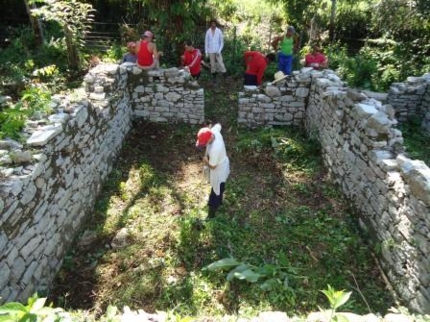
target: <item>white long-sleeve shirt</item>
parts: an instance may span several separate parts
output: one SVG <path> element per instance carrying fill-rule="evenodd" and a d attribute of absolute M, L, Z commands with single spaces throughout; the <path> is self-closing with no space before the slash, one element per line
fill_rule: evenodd
<path fill-rule="evenodd" d="M 215 137 L 214 141 L 206 146 L 206 154 L 209 159 L 209 163 L 211 167 L 210 172 L 210 184 L 216 195 L 220 194 L 220 184 L 226 181 L 230 173 L 230 164 L 226 152 L 225 144 L 223 138 L 221 134 L 221 125 L 218 123 L 211 128 L 211 131 Z"/>
<path fill-rule="evenodd" d="M 216 27 L 214 33 L 211 28 L 208 29 L 206 33 L 205 40 L 205 52 L 206 54 L 217 53 L 221 53 L 222 50 L 224 45 L 222 32 L 220 29 Z"/>

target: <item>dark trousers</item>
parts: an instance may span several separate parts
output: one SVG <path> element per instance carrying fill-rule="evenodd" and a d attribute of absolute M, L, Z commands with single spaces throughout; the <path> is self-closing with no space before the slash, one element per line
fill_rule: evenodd
<path fill-rule="evenodd" d="M 221 204 L 222 206 L 223 199 L 223 195 L 225 188 L 225 182 L 224 182 L 220 184 L 220 194 L 218 195 L 217 196 L 211 187 L 211 192 L 209 196 L 209 200 L 208 203 L 209 207 L 217 209 Z"/>
<path fill-rule="evenodd" d="M 244 76 L 244 85 L 253 85 L 258 86 L 257 81 L 257 76 L 255 75 L 253 75 L 245 73 Z"/>

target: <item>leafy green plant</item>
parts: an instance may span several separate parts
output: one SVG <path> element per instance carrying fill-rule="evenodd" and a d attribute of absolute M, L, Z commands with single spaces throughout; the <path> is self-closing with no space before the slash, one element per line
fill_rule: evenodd
<path fill-rule="evenodd" d="M 2 139 L 6 138 L 10 138 L 18 140 L 21 139 L 21 132 L 25 124 L 26 116 L 20 110 L 14 107 L 4 110 L 0 115 L 0 138 Z"/>
<path fill-rule="evenodd" d="M 37 294 L 35 294 L 28 299 L 27 305 L 24 305 L 18 302 L 11 302 L 4 304 L 0 306 L 0 322 L 23 321 L 21 322 L 29 321 L 40 322 L 44 321 L 61 322 L 72 321 L 69 314 L 60 308 L 54 308 L 49 306 L 45 306 L 46 302 L 46 298 L 39 298 Z"/>
<path fill-rule="evenodd" d="M 26 89 L 22 92 L 21 103 L 23 108 L 29 111 L 29 116 L 33 116 L 36 112 L 37 113 L 49 114 L 53 112 L 52 108 L 50 106 L 51 99 L 51 95 L 49 91 L 48 91 L 42 87 L 38 86 L 33 86 Z"/>
<path fill-rule="evenodd" d="M 23 91 L 23 95 L 21 101 L 14 105 L 2 111 L 0 115 L 0 138 L 5 138 L 7 137 L 20 140 L 22 136 L 21 132 L 25 124 L 26 120 L 36 114 L 48 114 L 52 113 L 52 109 L 49 104 L 51 100 L 51 96 L 49 92 L 40 87 L 32 86 Z"/>
<path fill-rule="evenodd" d="M 397 42 L 391 39 L 381 37 L 381 38 L 367 41 L 355 55 L 351 55 L 346 45 L 337 44 L 329 45 L 325 48 L 326 53 L 329 58 L 330 68 L 336 70 L 341 77 L 347 81 L 350 86 L 358 87 L 383 92 L 387 91 L 390 85 L 394 82 L 402 81 L 412 75 L 421 75 L 430 70 L 428 55 L 424 54 L 428 49 L 421 47 L 415 50 L 411 50 L 415 45 L 411 43 L 407 45 L 401 42 Z"/>
<path fill-rule="evenodd" d="M 62 28 L 67 46 L 68 62 L 70 69 L 79 69 L 80 65 L 80 55 L 85 45 L 84 40 L 85 33 L 90 27 L 90 22 L 93 21 L 93 14 L 94 10 L 90 4 L 80 2 L 76 0 L 62 1 L 32 0 L 29 3 L 38 3 L 40 6 L 32 10 L 32 15 L 51 21 L 56 22 Z"/>
<path fill-rule="evenodd" d="M 258 283 L 259 288 L 263 291 L 283 291 L 288 293 L 290 297 L 288 297 L 290 304 L 295 304 L 294 288 L 291 286 L 294 285 L 294 280 L 300 278 L 297 274 L 297 269 L 292 267 L 283 267 L 271 264 L 265 264 L 261 266 L 257 266 L 244 262 L 240 262 L 233 258 L 225 258 L 214 262 L 203 268 L 203 270 L 213 271 L 220 270 L 229 270 L 226 280 L 231 283 L 235 279 L 252 283 Z"/>
<path fill-rule="evenodd" d="M 353 292 L 345 292 L 344 290 L 338 291 L 337 291 L 329 285 L 327 285 L 327 289 L 325 290 L 321 290 L 321 291 L 327 298 L 330 304 L 330 309 L 331 309 L 329 321 L 333 321 L 338 322 L 348 321 L 348 319 L 347 319 L 340 314 L 337 313 L 337 309 L 346 303 L 349 299 L 352 293 Z"/>
<path fill-rule="evenodd" d="M 407 153 L 411 158 L 424 161 L 428 165 L 430 166 L 430 147 L 428 143 L 430 139 L 430 134 L 421 127 L 421 123 L 419 118 L 412 118 L 407 122 L 404 123 L 399 127 L 402 132 Z"/>

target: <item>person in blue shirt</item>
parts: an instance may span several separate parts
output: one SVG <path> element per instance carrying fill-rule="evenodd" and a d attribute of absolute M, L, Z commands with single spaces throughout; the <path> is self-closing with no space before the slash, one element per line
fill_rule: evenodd
<path fill-rule="evenodd" d="M 128 42 L 127 45 L 128 53 L 126 53 L 123 57 L 120 64 L 128 62 L 132 63 L 136 63 L 137 59 L 136 50 L 136 43 L 134 42 Z"/>

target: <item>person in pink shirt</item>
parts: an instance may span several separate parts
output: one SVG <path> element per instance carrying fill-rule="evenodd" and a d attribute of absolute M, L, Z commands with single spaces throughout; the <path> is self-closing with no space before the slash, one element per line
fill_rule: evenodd
<path fill-rule="evenodd" d="M 319 70 L 324 69 L 328 67 L 328 60 L 326 56 L 322 53 L 321 49 L 318 45 L 314 44 L 313 46 L 312 44 L 312 49 L 311 53 L 307 54 L 305 57 L 305 67 L 312 67 L 317 70 Z"/>

